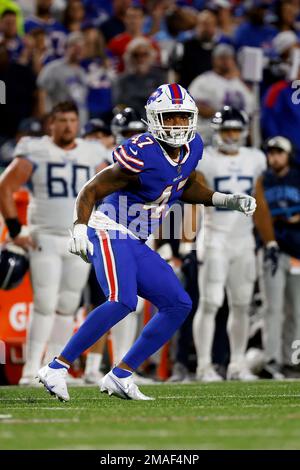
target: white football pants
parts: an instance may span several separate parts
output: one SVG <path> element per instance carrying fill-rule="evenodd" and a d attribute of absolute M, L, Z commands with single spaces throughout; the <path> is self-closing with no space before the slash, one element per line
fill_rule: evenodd
<path fill-rule="evenodd" d="M 226 289 L 230 311 L 227 328 L 229 337 L 231 353 L 231 363 L 239 363 L 243 360 L 248 338 L 248 330 L 249 320 L 248 315 L 256 274 L 256 265 L 254 249 L 254 240 L 252 235 L 243 240 L 239 239 L 231 239 L 225 243 L 221 241 L 205 247 L 203 264 L 200 268 L 199 277 L 200 303 L 193 322 L 193 334 L 197 355 L 198 371 L 211 363 L 211 352 L 215 328 L 215 317 L 224 300 L 224 290 Z M 210 238 L 207 232 L 205 237 Z"/>

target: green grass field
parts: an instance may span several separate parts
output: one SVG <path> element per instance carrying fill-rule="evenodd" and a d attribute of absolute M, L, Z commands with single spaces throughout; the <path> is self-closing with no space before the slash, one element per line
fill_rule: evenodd
<path fill-rule="evenodd" d="M 300 449 L 300 382 L 273 382 L 261 381 L 254 383 L 242 383 L 226 382 L 219 384 L 157 385 L 140 387 L 144 392 L 157 398 L 154 402 L 138 402 L 126 401 L 100 394 L 96 387 L 70 389 L 71 401 L 63 404 L 40 388 L 0 387 L 0 449 L 7 449 Z"/>

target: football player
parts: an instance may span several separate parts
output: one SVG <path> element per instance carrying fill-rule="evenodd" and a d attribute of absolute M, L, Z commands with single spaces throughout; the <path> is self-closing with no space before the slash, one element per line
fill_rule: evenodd
<path fill-rule="evenodd" d="M 99 282 L 108 300 L 92 312 L 58 357 L 39 371 L 38 377 L 47 390 L 62 400 L 69 400 L 66 378 L 70 364 L 102 335 L 136 308 L 138 295 L 147 299 L 159 309 L 147 324 L 136 341 L 124 357 L 101 381 L 101 391 L 126 399 L 145 400 L 151 399 L 143 394 L 133 381 L 132 374 L 146 359 L 160 348 L 178 329 L 191 310 L 191 301 L 171 267 L 154 251 L 146 245 L 145 241 L 160 225 L 167 206 L 173 206 L 179 199 L 189 203 L 202 203 L 206 205 L 234 209 L 250 216 L 255 211 L 256 203 L 254 198 L 246 194 L 227 194 L 212 190 L 204 186 L 195 170 L 202 157 L 203 145 L 201 138 L 196 132 L 197 108 L 193 99 L 187 91 L 176 83 L 161 85 L 149 98 L 146 105 L 146 113 L 149 132 L 133 137 L 117 147 L 113 153 L 114 164 L 100 172 L 83 187 L 78 196 L 75 208 L 73 233 L 70 242 L 70 251 L 93 263 Z M 93 208 L 97 200 L 104 201 L 92 215 Z"/>
<path fill-rule="evenodd" d="M 253 234 L 253 223 L 251 217 L 245 218 L 238 213 L 223 207 L 209 207 L 205 209 L 204 226 L 204 237 L 203 262 L 199 274 L 200 304 L 193 322 L 193 332 L 197 355 L 197 379 L 205 382 L 222 380 L 221 376 L 214 370 L 211 359 L 211 351 L 215 328 L 215 317 L 224 300 L 224 289 L 226 289 L 230 310 L 228 322 L 228 331 L 230 346 L 230 362 L 227 372 L 227 379 L 252 380 L 257 378 L 247 369 L 244 358 L 248 337 L 248 321 L 249 307 L 256 277 L 255 242 Z M 222 110 L 216 113 L 212 121 L 214 129 L 213 144 L 205 149 L 203 158 L 198 166 L 202 183 L 228 194 L 238 192 L 252 194 L 255 190 L 256 181 L 266 168 L 266 157 L 259 149 L 244 147 L 248 129 L 248 118 L 244 113 L 226 105 Z M 267 255 L 271 256 L 276 245 L 270 214 L 266 206 L 258 204 L 256 214 L 259 230 L 268 251 Z"/>
<path fill-rule="evenodd" d="M 20 140 L 15 149 L 15 158 L 2 175 L 0 181 L 0 207 L 13 243 L 29 251 L 30 269 L 34 300 L 34 306 L 27 333 L 26 354 L 26 361 L 20 383 L 24 385 L 31 384 L 40 367 L 42 358 L 48 342 L 48 354 L 57 354 L 73 332 L 73 317 L 79 303 L 82 290 L 87 280 L 89 267 L 68 252 L 68 230 L 72 225 L 72 213 L 75 200 L 80 189 L 95 173 L 96 169 L 105 157 L 102 152 L 103 147 L 89 143 L 77 137 L 79 123 L 77 107 L 73 103 L 65 102 L 57 105 L 52 111 L 51 135 L 38 138 L 25 137 Z M 12 194 L 27 183 L 31 193 L 28 214 L 29 235 L 23 235 L 23 231 L 17 216 L 16 206 Z"/>

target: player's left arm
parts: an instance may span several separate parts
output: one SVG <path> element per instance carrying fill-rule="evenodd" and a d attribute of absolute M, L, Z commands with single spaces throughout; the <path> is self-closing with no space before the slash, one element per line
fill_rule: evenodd
<path fill-rule="evenodd" d="M 256 208 L 256 203 L 255 198 L 246 194 L 234 193 L 236 194 L 227 194 L 214 191 L 206 186 L 204 175 L 197 171 L 193 171 L 190 176 L 183 193 L 181 197 L 182 200 L 187 203 L 198 204 L 203 204 L 206 206 L 213 206 L 235 210 L 245 213 L 247 215 L 253 215 Z"/>

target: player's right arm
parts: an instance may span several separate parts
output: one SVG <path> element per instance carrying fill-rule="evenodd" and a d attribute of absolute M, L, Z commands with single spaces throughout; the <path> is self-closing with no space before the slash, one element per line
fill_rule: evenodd
<path fill-rule="evenodd" d="M 13 241 L 13 243 L 25 249 L 35 246 L 30 236 L 23 236 L 21 233 L 21 225 L 18 219 L 17 210 L 13 195 L 19 188 L 27 183 L 30 178 L 33 171 L 33 164 L 27 159 L 18 157 L 13 160 L 0 177 L 0 209 L 8 228 L 10 237 Z"/>
<path fill-rule="evenodd" d="M 70 243 L 69 249 L 72 253 L 80 256 L 87 262 L 87 252 L 93 255 L 93 246 L 87 236 L 87 226 L 93 209 L 96 202 L 102 199 L 116 191 L 126 188 L 130 184 L 138 184 L 139 180 L 137 175 L 129 171 L 125 170 L 117 163 L 116 163 L 104 169 L 98 173 L 90 180 L 86 183 L 77 196 L 75 208 L 73 234 Z"/>

